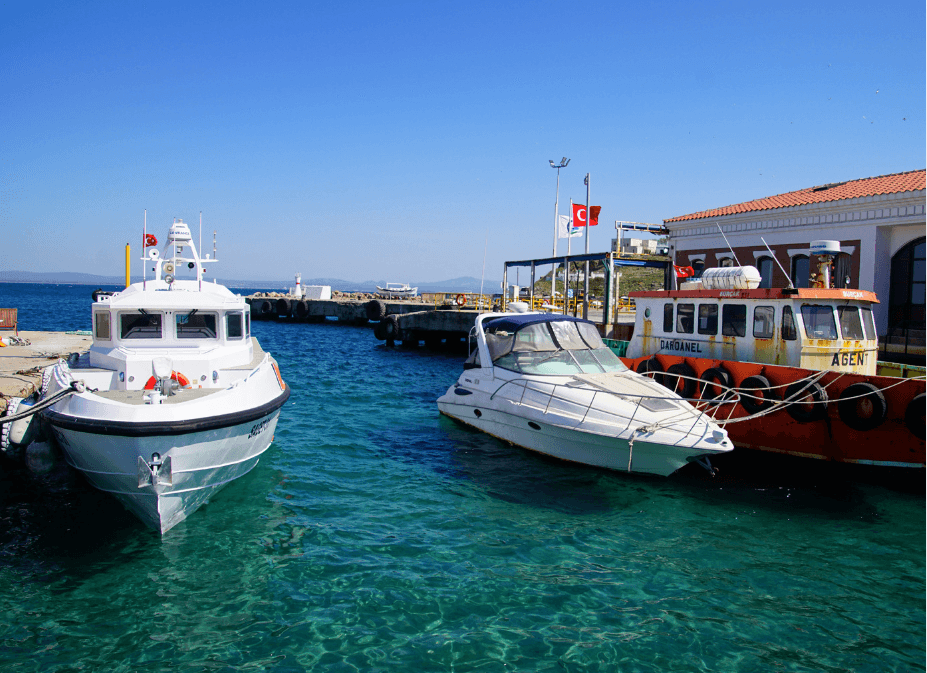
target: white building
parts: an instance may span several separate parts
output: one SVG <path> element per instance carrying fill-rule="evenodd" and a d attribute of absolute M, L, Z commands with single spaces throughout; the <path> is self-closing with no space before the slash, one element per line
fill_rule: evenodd
<path fill-rule="evenodd" d="M 653 255 L 657 253 L 657 239 L 648 239 L 625 237 L 621 237 L 621 253 L 632 254 L 648 254 Z M 612 252 L 617 252 L 617 239 L 612 239 L 611 246 Z"/>
<path fill-rule="evenodd" d="M 883 343 L 900 345 L 905 352 L 912 343 L 923 361 L 925 304 L 925 169 L 897 174 L 832 183 L 664 220 L 669 233 L 670 256 L 678 266 L 692 266 L 698 276 L 704 268 L 740 265 L 757 266 L 763 279 L 761 287 L 784 286 L 790 278 L 796 287 L 807 287 L 810 271 L 818 267 L 808 251 L 811 240 L 839 240 L 843 253 L 835 260 L 833 277 L 837 287 L 850 287 L 876 291 L 881 303 L 873 313 Z M 773 250 L 773 258 L 761 239 Z M 734 251 L 726 244 L 721 229 Z"/>

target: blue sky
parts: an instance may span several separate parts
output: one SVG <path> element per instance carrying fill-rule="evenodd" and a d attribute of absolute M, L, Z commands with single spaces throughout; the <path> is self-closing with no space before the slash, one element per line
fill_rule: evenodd
<path fill-rule="evenodd" d="M 551 255 L 556 174 L 547 160 L 572 159 L 561 173 L 561 213 L 570 199 L 585 201 L 584 175 L 591 173 L 592 202 L 602 206 L 601 223 L 590 235 L 592 252 L 608 248 L 616 219 L 649 222 L 825 183 L 925 168 L 925 5 L 921 2 L 734 3 L 502 2 L 3 3 L 0 8 L 0 270 L 122 272 L 125 242 L 137 247 L 145 208 L 150 229 L 161 237 L 174 216 L 195 224 L 203 212 L 204 240 L 219 230 L 219 277 L 268 280 L 321 277 L 423 282 L 480 274 L 487 239 L 486 278 L 500 279 L 504 261 Z"/>

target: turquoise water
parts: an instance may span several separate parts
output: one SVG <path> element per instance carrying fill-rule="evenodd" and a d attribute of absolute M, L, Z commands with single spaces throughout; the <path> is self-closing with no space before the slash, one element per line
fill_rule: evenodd
<path fill-rule="evenodd" d="M 511 447 L 439 416 L 434 401 L 459 375 L 461 355 L 387 349 L 362 327 L 258 322 L 253 327 L 264 348 L 275 354 L 293 393 L 280 419 L 274 443 L 258 466 L 161 539 L 61 464 L 43 476 L 3 462 L 0 470 L 0 671 L 894 671 L 923 670 L 925 659 L 925 504 L 923 488 L 902 489 L 849 475 L 789 470 L 752 474 L 732 463 L 732 476 L 685 472 L 666 479 L 635 478 L 557 462 Z M 88 329 L 89 287 L 0 286 L 0 307 L 18 306 L 23 329 Z"/>

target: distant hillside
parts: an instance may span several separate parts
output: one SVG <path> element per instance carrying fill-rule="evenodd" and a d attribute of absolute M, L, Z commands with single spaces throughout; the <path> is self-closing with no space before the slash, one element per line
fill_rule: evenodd
<path fill-rule="evenodd" d="M 124 276 L 108 276 L 71 272 L 50 272 L 0 271 L 0 282 L 17 283 L 92 285 L 96 286 L 125 284 Z M 418 287 L 419 292 L 478 292 L 480 288 L 480 279 L 471 277 L 461 277 L 444 281 L 410 282 L 411 286 Z M 370 280 L 359 282 L 333 278 L 302 278 L 302 285 L 330 285 L 333 289 L 348 292 L 375 292 L 378 285 L 385 288 L 387 280 Z M 295 282 L 293 277 L 276 281 L 258 280 L 236 280 L 219 278 L 218 282 L 230 288 L 241 288 L 279 290 L 293 286 Z M 483 293 L 488 294 L 501 292 L 501 280 L 483 280 Z M 132 276 L 131 281 L 141 281 L 141 276 Z"/>

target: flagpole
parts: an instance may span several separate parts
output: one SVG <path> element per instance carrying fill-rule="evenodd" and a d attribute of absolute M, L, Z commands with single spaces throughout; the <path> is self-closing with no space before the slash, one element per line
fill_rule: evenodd
<path fill-rule="evenodd" d="M 553 160 L 549 160 L 550 166 L 557 169 L 557 182 L 555 204 L 554 228 L 552 257 L 557 257 L 557 247 L 559 228 L 559 179 L 560 169 L 567 166 L 570 160 L 564 156 L 559 164 L 554 164 Z M 551 278 L 551 299 L 553 300 L 555 296 L 556 284 L 556 263 L 552 263 Z M 535 289 L 532 285 L 532 294 Z"/>
<path fill-rule="evenodd" d="M 142 247 L 143 255 L 143 290 L 146 290 L 146 278 L 147 256 L 147 209 L 144 210 L 143 231 L 143 243 Z"/>
<path fill-rule="evenodd" d="M 587 188 L 586 201 L 586 213 L 585 218 L 586 222 L 585 243 L 585 254 L 589 255 L 589 230 L 591 225 L 590 204 L 590 174 L 586 173 L 585 184 Z M 584 291 L 583 314 L 583 319 L 588 319 L 588 314 L 589 300 L 588 296 L 589 292 L 589 271 L 590 265 L 588 259 L 584 263 Z"/>

